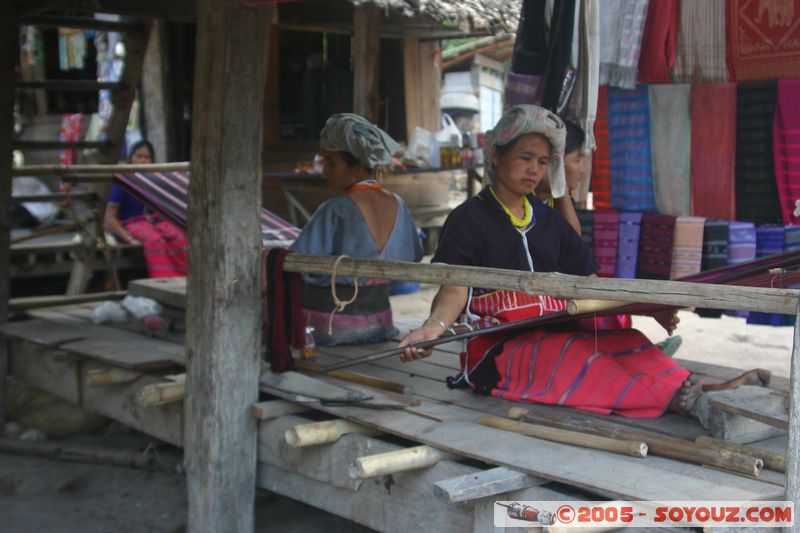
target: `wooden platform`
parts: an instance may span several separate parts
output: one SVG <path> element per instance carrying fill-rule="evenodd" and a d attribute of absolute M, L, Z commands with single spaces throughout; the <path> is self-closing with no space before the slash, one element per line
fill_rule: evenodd
<path fill-rule="evenodd" d="M 406 386 L 406 397 L 419 403 L 412 409 L 377 409 L 306 402 L 292 414 L 260 422 L 258 485 L 379 530 L 490 531 L 494 500 L 619 499 L 697 500 L 758 500 L 783 498 L 783 474 L 766 470 L 756 479 L 654 456 L 639 458 L 550 442 L 479 425 L 478 421 L 483 415 L 505 416 L 516 403 L 447 388 L 445 379 L 458 373 L 458 345 L 446 343 L 428 359 L 406 364 L 394 358 L 360 366 L 355 371 Z M 172 382 L 182 370 L 183 348 L 177 335 L 160 340 L 137 333 L 135 326 L 114 327 L 90 323 L 92 304 L 31 311 L 29 318 L 4 325 L 0 330 L 11 342 L 10 371 L 38 387 L 178 446 L 183 442 L 183 409 L 180 401 L 147 408 L 137 402 L 138 394 L 148 385 Z M 447 452 L 451 458 L 425 469 L 356 482 L 347 476 L 345 467 L 361 456 L 422 444 Z M 601 420 L 616 427 L 641 429 L 659 434 L 692 439 L 706 432 L 697 422 L 673 415 L 647 420 L 600 416 L 569 409 L 526 404 L 534 412 L 559 414 L 576 422 Z M 282 437 L 288 428 L 301 423 L 332 418 L 350 420 L 379 431 L 380 435 L 349 434 L 330 445 L 292 449 Z M 514 472 L 525 481 L 512 489 L 465 501 L 447 503 L 440 487 L 453 485 L 460 476 L 492 475 L 498 467 Z M 149 295 L 177 308 L 185 299 L 178 280 L 167 282 L 153 280 L 134 285 L 149 288 Z M 322 364 L 358 356 L 393 344 L 320 349 L 316 362 Z M 90 386 L 89 375 L 98 369 L 121 369 L 138 373 L 128 382 L 103 386 Z M 685 362 L 686 366 L 710 380 L 723 380 L 738 372 L 734 369 Z M 752 444 L 782 453 L 786 448 L 785 436 Z M 354 390 L 376 393 L 375 389 L 326 377 L 327 382 Z M 414 327 L 417 323 L 399 317 L 395 320 L 400 330 Z M 777 378 L 772 386 L 777 390 L 785 390 L 789 382 Z M 297 398 L 268 388 L 271 397 Z"/>

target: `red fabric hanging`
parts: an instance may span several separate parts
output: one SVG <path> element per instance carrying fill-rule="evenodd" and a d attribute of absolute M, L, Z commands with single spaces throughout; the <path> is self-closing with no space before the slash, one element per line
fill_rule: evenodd
<path fill-rule="evenodd" d="M 735 157 L 736 135 L 736 84 L 730 83 L 718 84 L 693 84 L 691 91 L 691 190 L 692 211 L 694 216 L 731 220 L 736 220 L 735 203 Z"/>
<path fill-rule="evenodd" d="M 783 224 L 787 225 L 800 223 L 800 219 L 794 216 L 795 202 L 800 199 L 800 80 L 779 80 L 777 84 L 777 99 L 774 122 L 773 137 L 773 144 L 775 171 Z"/>
<path fill-rule="evenodd" d="M 593 194 L 593 204 L 595 209 L 611 209 L 611 191 L 610 158 L 608 124 L 608 107 L 607 86 L 599 87 L 596 117 L 594 125 L 595 142 L 597 147 L 592 156 L 591 190 Z"/>
<path fill-rule="evenodd" d="M 752 0 L 727 0 L 726 5 L 728 52 L 727 57 L 731 78 L 738 81 L 795 78 L 800 77 L 800 9 L 800 0 L 776 0 L 756 2 Z"/>
<path fill-rule="evenodd" d="M 669 71 L 675 66 L 680 16 L 680 0 L 660 0 L 656 2 L 651 1 L 648 5 L 647 19 L 645 25 L 639 62 L 638 79 L 639 83 L 668 83 L 670 80 Z"/>

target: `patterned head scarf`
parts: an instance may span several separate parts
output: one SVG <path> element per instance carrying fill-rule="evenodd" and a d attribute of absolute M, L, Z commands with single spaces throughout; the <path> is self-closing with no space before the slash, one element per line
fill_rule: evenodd
<path fill-rule="evenodd" d="M 564 123 L 557 115 L 546 109 L 535 105 L 517 105 L 508 109 L 494 128 L 486 133 L 484 144 L 485 160 L 487 164 L 485 168 L 485 180 L 486 185 L 492 185 L 495 180 L 492 162 L 495 146 L 504 146 L 523 135 L 531 133 L 538 133 L 546 137 L 552 145 L 551 158 L 548 167 L 548 175 L 552 196 L 556 198 L 562 197 L 566 192 L 566 185 L 564 165 L 564 153 L 566 138 L 566 127 Z"/>
<path fill-rule="evenodd" d="M 389 166 L 391 162 L 391 156 L 399 149 L 399 145 L 385 132 L 359 115 L 348 113 L 334 114 L 329 118 L 320 133 L 320 145 L 322 149 L 340 152 L 348 152 L 366 165 L 370 169 Z"/>

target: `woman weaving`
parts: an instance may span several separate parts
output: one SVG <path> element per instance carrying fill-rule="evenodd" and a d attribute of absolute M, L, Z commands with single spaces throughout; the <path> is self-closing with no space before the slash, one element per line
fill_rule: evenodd
<path fill-rule="evenodd" d="M 377 179 L 382 171 L 390 165 L 392 156 L 398 148 L 397 142 L 380 129 L 356 114 L 338 114 L 330 117 L 320 134 L 321 155 L 324 162 L 323 174 L 330 187 L 345 194 L 327 201 L 319 207 L 292 246 L 292 251 L 310 254 L 346 256 L 357 258 L 419 261 L 423 253 L 417 229 L 403 199 L 381 187 Z M 353 344 L 385 341 L 395 335 L 389 298 L 389 286 L 386 280 L 361 280 L 340 276 L 335 277 L 333 288 L 331 276 L 307 276 L 303 297 L 303 305 L 308 324 L 314 327 L 316 341 L 323 345 Z"/>
<path fill-rule="evenodd" d="M 479 392 L 510 400 L 568 406 L 603 414 L 614 413 L 630 417 L 656 417 L 671 409 L 689 415 L 703 390 L 700 381 L 658 349 L 640 332 L 630 328 L 630 318 L 623 315 L 605 323 L 602 331 L 592 319 L 556 329 L 487 334 L 470 339 L 462 356 L 462 372 L 450 386 L 470 386 Z M 549 174 L 552 194 L 558 198 L 565 193 L 563 157 L 566 126 L 557 116 L 540 107 L 523 105 L 512 107 L 486 137 L 487 185 L 482 192 L 455 209 L 446 221 L 433 262 L 440 263 L 592 276 L 597 267 L 592 255 L 566 220 L 531 194 L 542 179 Z M 431 315 L 420 328 L 408 334 L 400 346 L 437 338 L 464 313 L 469 321 L 509 322 L 564 310 L 567 302 L 546 296 L 454 286 L 442 286 L 433 302 Z M 752 371 L 724 385 L 761 384 L 762 374 Z M 677 323 L 674 311 L 653 315 L 671 333 Z M 408 347 L 401 357 L 404 361 L 427 356 L 430 351 Z"/>

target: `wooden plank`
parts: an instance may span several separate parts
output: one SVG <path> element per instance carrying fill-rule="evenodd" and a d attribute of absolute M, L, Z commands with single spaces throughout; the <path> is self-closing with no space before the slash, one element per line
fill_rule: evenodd
<path fill-rule="evenodd" d="M 65 91 L 83 91 L 118 90 L 124 87 L 122 84 L 117 82 L 102 82 L 94 80 L 65 80 L 51 79 L 49 80 L 34 80 L 16 81 L 15 85 L 18 90 L 47 89 Z"/>
<path fill-rule="evenodd" d="M 23 166 L 12 170 L 12 176 L 52 176 L 67 177 L 71 176 L 98 177 L 111 177 L 114 173 L 155 172 L 189 172 L 189 162 L 173 162 L 171 163 L 157 163 L 140 165 L 126 164 L 88 164 L 67 166 L 59 165 L 37 165 Z"/>
<path fill-rule="evenodd" d="M 75 149 L 102 149 L 106 148 L 111 144 L 107 141 L 44 141 L 22 140 L 16 140 L 12 142 L 14 149 L 21 150 L 52 150 Z"/>
<path fill-rule="evenodd" d="M 10 309 L 14 311 L 19 311 L 40 308 L 85 303 L 98 302 L 123 299 L 127 295 L 127 291 L 109 291 L 107 292 L 68 296 L 42 296 L 15 298 L 10 300 L 9 305 Z"/>
<path fill-rule="evenodd" d="M 796 310 L 796 316 L 793 345 L 791 360 L 790 386 L 789 390 L 790 396 L 787 454 L 786 485 L 785 500 L 794 502 L 794 517 L 800 510 L 800 303 Z M 795 525 L 790 529 L 796 533 L 800 531 L 800 520 L 795 520 Z"/>
<path fill-rule="evenodd" d="M 386 260 L 346 258 L 337 265 L 339 275 L 365 277 L 514 290 L 531 293 L 542 293 L 561 298 L 580 298 L 662 304 L 683 307 L 698 307 L 745 310 L 794 314 L 800 292 L 790 289 L 776 289 L 670 281 L 600 278 L 552 273 L 524 272 L 500 269 L 438 264 L 425 264 Z M 284 270 L 292 272 L 329 274 L 337 257 L 291 254 L 284 263 Z"/>
<path fill-rule="evenodd" d="M 379 95 L 378 89 L 381 11 L 379 6 L 371 2 L 358 4 L 355 8 L 354 13 L 353 46 L 353 111 L 373 122 L 377 121 L 376 112 Z"/>
<path fill-rule="evenodd" d="M 419 94 L 422 95 L 420 112 L 422 120 L 421 126 L 433 132 L 437 131 L 441 128 L 440 119 L 440 101 L 438 97 L 431 97 L 431 95 L 439 95 L 441 91 L 441 79 L 440 52 L 441 46 L 438 40 L 432 41 L 419 41 L 419 81 L 420 85 Z"/>
<path fill-rule="evenodd" d="M 133 280 L 128 284 L 128 291 L 131 295 L 147 297 L 165 305 L 182 309 L 186 309 L 186 293 L 187 279 L 184 277 L 176 277 L 174 278 L 157 278 Z"/>
<path fill-rule="evenodd" d="M 261 185 L 263 134 L 263 102 L 273 4 L 250 8 L 237 0 L 201 0 L 197 2 L 196 53 L 192 126 L 192 178 L 189 190 L 188 211 L 190 255 L 192 262 L 188 280 L 187 330 L 186 341 L 188 390 L 186 399 L 187 435 L 186 446 L 188 505 L 188 530 L 195 532 L 252 532 L 254 518 L 256 443 L 256 421 L 247 410 L 258 398 L 258 375 L 260 364 L 261 318 L 259 261 L 262 248 L 258 212 L 261 202 Z"/>
<path fill-rule="evenodd" d="M 73 325 L 65 324 L 60 324 L 49 320 L 41 319 L 15 321 L 6 323 L 0 326 L 0 334 L 10 338 L 28 341 L 32 343 L 53 347 L 56 347 L 63 343 L 81 339 L 86 336 L 86 332 L 82 332 L 76 331 Z"/>
<path fill-rule="evenodd" d="M 448 504 L 469 501 L 544 484 L 547 481 L 506 467 L 497 467 L 488 470 L 447 479 L 439 481 L 434 484 L 434 494 L 440 499 Z"/>
<path fill-rule="evenodd" d="M 775 486 L 721 472 L 717 472 L 656 457 L 640 459 L 629 458 L 606 452 L 562 445 L 477 425 L 476 412 L 428 401 L 417 409 L 446 421 L 441 423 L 403 411 L 375 411 L 351 407 L 339 407 L 320 405 L 318 409 L 377 429 L 458 455 L 519 470 L 535 476 L 557 481 L 611 498 L 632 499 L 689 500 L 713 497 L 717 499 L 765 499 L 782 496 L 782 490 Z M 569 455 L 569 461 L 563 461 L 565 454 Z M 519 450 L 528 450 L 524 455 Z"/>
<path fill-rule="evenodd" d="M 783 402 L 781 398 L 771 395 L 767 392 L 759 397 L 747 397 L 740 394 L 735 394 L 737 391 L 720 391 L 709 397 L 709 407 L 735 415 L 754 420 L 781 430 L 788 430 L 788 415 L 776 411 L 775 406 L 783 407 Z M 764 404 L 763 399 L 772 400 L 771 402 Z"/>
<path fill-rule="evenodd" d="M 113 21 L 93 18 L 40 15 L 31 15 L 23 17 L 22 22 L 27 25 L 42 27 L 59 27 L 80 28 L 102 30 L 120 32 L 130 32 L 143 31 L 144 25 L 139 22 Z"/>
<path fill-rule="evenodd" d="M 10 245 L 11 211 L 11 190 L 12 144 L 14 125 L 13 111 L 15 98 L 13 83 L 19 55 L 19 32 L 16 8 L 15 3 L 3 2 L 0 6 L 0 66 L 0 108 L 0 325 L 8 320 Z M 6 378 L 8 359 L 8 347 L 6 341 L 0 341 L 0 436 L 5 430 Z"/>

